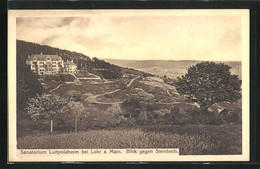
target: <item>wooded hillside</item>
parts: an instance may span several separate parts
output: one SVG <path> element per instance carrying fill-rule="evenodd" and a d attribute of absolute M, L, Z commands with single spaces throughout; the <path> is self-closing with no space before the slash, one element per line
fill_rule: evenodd
<path fill-rule="evenodd" d="M 121 67 L 117 66 L 96 58 L 91 59 L 91 58 L 83 54 L 66 50 L 61 49 L 39 44 L 17 40 L 16 46 L 17 70 L 17 104 L 18 102 L 17 109 L 23 109 L 26 103 L 28 98 L 33 97 L 37 94 L 41 94 L 43 89 L 41 84 L 38 80 L 37 75 L 32 73 L 28 65 L 26 65 L 26 60 L 28 57 L 28 55 L 34 54 L 38 54 L 42 53 L 43 54 L 58 55 L 62 57 L 64 61 L 73 60 L 77 65 L 77 70 L 85 70 L 106 79 L 114 79 L 118 78 L 122 76 Z"/>
<path fill-rule="evenodd" d="M 121 69 L 120 67 L 96 58 L 91 59 L 90 57 L 83 54 L 66 50 L 38 44 L 35 43 L 18 40 L 16 45 L 17 49 L 17 66 L 24 65 L 25 65 L 26 60 L 28 57 L 28 55 L 34 54 L 38 54 L 42 53 L 43 54 L 58 55 L 62 57 L 64 61 L 71 60 L 73 60 L 77 65 L 77 69 L 80 70 L 86 70 L 99 76 L 107 79 L 118 78 L 122 76 Z"/>

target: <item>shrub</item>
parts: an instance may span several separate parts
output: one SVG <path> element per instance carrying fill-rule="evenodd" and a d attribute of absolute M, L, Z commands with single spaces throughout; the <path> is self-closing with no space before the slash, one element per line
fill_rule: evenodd
<path fill-rule="evenodd" d="M 173 121 L 171 122 L 174 124 L 181 125 L 188 124 L 192 123 L 190 117 L 191 119 L 191 112 L 187 112 L 182 109 L 183 108 L 173 107 L 171 111 L 171 118 L 168 119 Z"/>
<path fill-rule="evenodd" d="M 123 113 L 119 105 L 120 104 L 114 104 L 106 110 L 101 112 L 96 112 L 98 113 L 93 114 L 95 120 L 98 125 L 98 126 L 103 127 L 115 127 L 119 125 L 122 121 L 124 121 Z"/>
<path fill-rule="evenodd" d="M 74 83 L 76 86 L 80 86 L 81 85 L 81 81 L 79 79 L 75 79 L 74 82 Z"/>
<path fill-rule="evenodd" d="M 121 90 L 127 89 L 126 88 L 127 86 L 125 82 L 121 81 L 120 81 L 118 85 Z"/>
<path fill-rule="evenodd" d="M 141 105 L 139 101 L 139 100 L 132 98 L 130 99 L 128 99 L 123 102 L 122 105 L 121 105 L 124 110 L 124 116 L 127 117 L 133 118 L 137 118 L 140 112 Z"/>
<path fill-rule="evenodd" d="M 97 100 L 95 96 L 94 98 L 94 95 L 90 93 L 86 93 L 82 96 L 83 98 L 83 100 L 87 103 L 95 103 Z"/>
<path fill-rule="evenodd" d="M 137 119 L 138 123 L 143 124 L 141 125 L 148 124 L 149 124 L 151 120 L 151 116 L 150 118 L 149 115 L 147 111 L 143 110 L 144 111 L 141 111 Z"/>
<path fill-rule="evenodd" d="M 66 96 L 71 100 L 76 101 L 81 101 L 81 97 L 80 93 L 75 90 L 71 90 L 67 91 L 67 92 Z"/>
<path fill-rule="evenodd" d="M 156 110 L 152 112 L 153 118 L 156 123 L 164 123 L 170 120 L 167 118 L 170 116 L 171 112 L 169 109 L 164 109 L 166 108 L 162 109 Z"/>

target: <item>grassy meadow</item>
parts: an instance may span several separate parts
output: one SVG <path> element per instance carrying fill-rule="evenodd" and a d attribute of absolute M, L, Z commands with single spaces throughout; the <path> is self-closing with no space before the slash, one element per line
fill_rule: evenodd
<path fill-rule="evenodd" d="M 105 129 L 91 129 L 87 131 L 81 131 L 77 133 L 58 133 L 40 134 L 40 133 L 31 135 L 29 134 L 22 137 L 18 137 L 18 149 L 97 149 L 107 149 L 111 148 L 115 149 L 134 148 L 179 148 L 182 155 L 200 155 L 209 154 L 213 155 L 222 154 L 241 154 L 242 141 L 241 125 L 211 126 L 188 125 L 190 126 L 153 126 L 149 127 L 147 126 L 130 129 L 117 128 Z"/>

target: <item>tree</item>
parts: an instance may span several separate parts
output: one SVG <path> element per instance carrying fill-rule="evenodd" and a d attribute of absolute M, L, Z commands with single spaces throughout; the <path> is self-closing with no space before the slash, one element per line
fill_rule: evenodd
<path fill-rule="evenodd" d="M 131 98 L 132 99 L 129 99 L 125 100 L 122 104 L 122 108 L 126 109 L 125 110 L 125 114 L 124 112 L 125 115 L 130 117 L 130 118 L 134 117 L 132 118 L 137 118 L 140 112 L 139 109 L 140 111 L 141 106 L 139 100 Z"/>
<path fill-rule="evenodd" d="M 107 122 L 111 124 L 109 125 L 115 126 L 121 122 L 123 113 L 118 103 L 116 103 L 114 104 L 105 111 L 105 115 L 106 119 Z"/>
<path fill-rule="evenodd" d="M 64 107 L 68 102 L 69 101 L 65 98 L 58 96 L 60 95 L 50 94 L 48 95 L 45 93 L 41 95 L 38 95 L 37 93 L 36 97 L 32 98 L 29 98 L 27 106 L 25 109 L 30 116 L 33 120 L 46 119 L 50 120 L 50 125 L 51 123 L 50 130 L 52 133 L 53 129 L 53 120 L 59 115 L 64 113 Z"/>
<path fill-rule="evenodd" d="M 78 119 L 81 115 L 82 117 L 86 111 L 85 107 L 82 103 L 73 101 L 69 103 L 68 103 L 66 107 L 66 111 L 65 109 L 66 113 L 67 113 L 73 117 L 74 117 L 74 131 L 77 132 L 78 130 Z"/>
<path fill-rule="evenodd" d="M 122 122 L 122 121 L 126 119 L 123 117 L 123 113 L 118 103 L 116 103 L 109 107 L 104 111 L 97 111 L 91 114 L 90 116 L 92 116 L 92 120 L 93 120 L 98 123 L 98 126 L 103 127 L 115 127 Z"/>
<path fill-rule="evenodd" d="M 205 61 L 207 62 L 202 62 L 195 65 L 189 67 L 186 74 L 178 78 L 178 80 L 176 84 L 176 88 L 178 92 L 182 95 L 186 96 L 187 99 L 192 102 L 197 102 L 200 106 L 202 112 L 207 112 L 208 109 L 212 104 L 225 101 L 234 102 L 241 98 L 241 81 L 237 75 L 231 74 L 230 70 L 231 68 L 230 66 L 223 63 L 219 63 L 211 62 Z"/>
<path fill-rule="evenodd" d="M 38 80 L 36 75 L 32 72 L 30 70 L 29 66 L 28 66 L 24 63 L 19 63 L 17 66 L 17 106 L 18 110 L 22 110 L 26 107 L 26 103 L 28 99 L 28 98 L 33 97 L 37 94 L 41 94 L 43 89 L 42 85 L 41 84 Z"/>

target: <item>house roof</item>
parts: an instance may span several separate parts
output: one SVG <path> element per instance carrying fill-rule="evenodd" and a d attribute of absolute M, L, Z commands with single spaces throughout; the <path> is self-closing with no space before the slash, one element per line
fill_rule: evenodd
<path fill-rule="evenodd" d="M 27 58 L 27 61 L 33 61 L 35 57 L 37 60 L 38 61 L 43 61 L 47 60 L 47 57 L 50 57 L 52 61 L 59 61 L 57 60 L 62 59 L 60 56 L 56 55 L 47 55 L 37 54 L 33 54 Z"/>
<path fill-rule="evenodd" d="M 235 105 L 229 102 L 221 102 L 219 103 L 215 103 L 209 107 L 209 111 L 211 112 L 215 112 L 219 113 L 225 109 L 228 110 L 234 110 L 235 107 L 233 106 Z"/>

